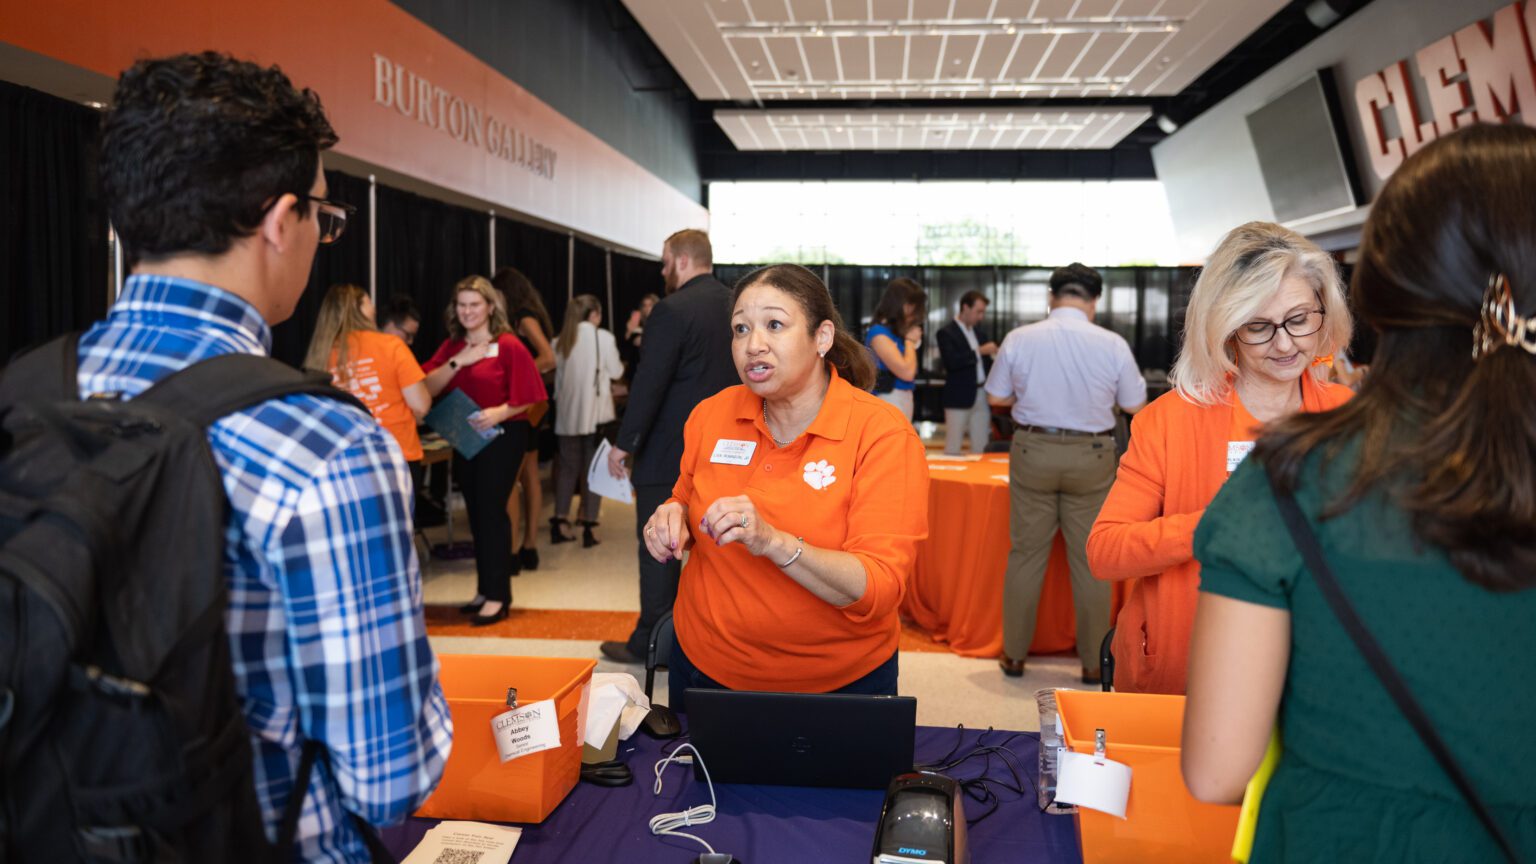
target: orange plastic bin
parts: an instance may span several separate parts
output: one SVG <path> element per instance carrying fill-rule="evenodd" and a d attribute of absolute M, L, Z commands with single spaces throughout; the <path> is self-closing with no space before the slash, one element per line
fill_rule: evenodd
<path fill-rule="evenodd" d="M 581 751 L 577 736 L 579 708 L 597 661 L 590 659 L 540 658 L 485 655 L 439 655 L 442 686 L 450 708 L 454 727 L 454 742 L 440 785 L 415 815 L 424 817 L 476 821 L 537 823 L 545 819 L 571 791 L 579 780 Z M 517 687 L 520 706 L 552 698 L 556 705 L 561 746 L 500 763 L 492 730 L 492 718 L 506 711 L 506 688 Z"/>
<path fill-rule="evenodd" d="M 1106 756 L 1133 769 L 1125 819 L 1083 807 L 1076 814 L 1084 864 L 1107 864 L 1111 862 L 1164 862 L 1168 864 L 1229 863 L 1240 807 L 1204 804 L 1192 798 L 1183 782 L 1180 764 L 1181 734 L 1185 700 L 1182 696 L 1059 690 L 1056 695 L 1066 743 L 1072 751 L 1093 754 L 1096 728 L 1106 730 Z"/>

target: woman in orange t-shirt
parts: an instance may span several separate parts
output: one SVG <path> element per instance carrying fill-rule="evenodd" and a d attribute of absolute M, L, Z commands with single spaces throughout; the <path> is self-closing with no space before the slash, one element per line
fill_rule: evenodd
<path fill-rule="evenodd" d="M 416 422 L 429 411 L 432 399 L 424 382 L 425 374 L 402 339 L 376 331 L 374 302 L 363 288 L 349 284 L 334 285 L 324 298 L 304 366 L 332 374 L 335 385 L 350 392 L 368 407 L 377 421 L 396 439 L 415 479 L 423 453 Z"/>
<path fill-rule="evenodd" d="M 1301 235 L 1275 224 L 1254 222 L 1238 227 L 1225 236 L 1203 269 L 1189 300 L 1183 346 L 1169 378 L 1175 387 L 1135 416 L 1128 452 L 1122 457 L 1115 482 L 1090 533 L 1086 554 L 1095 578 L 1125 583 L 1125 602 L 1118 614 L 1112 643 L 1116 691 L 1182 694 L 1185 688 L 1188 651 L 1198 593 L 1199 567 L 1192 554 L 1193 535 L 1205 508 L 1253 446 L 1260 425 L 1300 412 L 1326 411 L 1348 400 L 1353 391 L 1327 382 L 1327 355 L 1347 345 L 1353 328 L 1337 270 L 1328 255 Z"/>
<path fill-rule="evenodd" d="M 684 712 L 683 689 L 690 687 L 895 695 L 897 682 L 898 608 L 915 560 L 916 545 L 927 533 L 928 472 L 924 450 L 910 422 L 894 407 L 864 391 L 874 378 L 868 352 L 845 331 L 826 286 L 805 267 L 778 265 L 750 273 L 736 287 L 732 318 L 734 362 L 744 383 L 699 403 L 686 424 L 681 473 L 672 497 L 655 511 L 642 531 L 649 553 L 664 562 L 691 548 L 675 607 L 676 643 L 669 668 L 671 707 Z"/>

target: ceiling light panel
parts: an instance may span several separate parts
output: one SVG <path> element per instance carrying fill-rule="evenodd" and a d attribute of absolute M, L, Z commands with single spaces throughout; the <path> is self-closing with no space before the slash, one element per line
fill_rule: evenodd
<path fill-rule="evenodd" d="M 883 109 L 807 111 L 781 110 L 716 110 L 715 121 L 740 150 L 915 150 L 1107 149 L 1114 146 L 1151 116 L 1146 108 L 996 109 L 955 111 L 957 112 Z"/>
<path fill-rule="evenodd" d="M 802 98 L 819 100 L 1142 96 L 1169 96 L 1179 92 L 1286 4 L 1284 0 L 623 0 L 697 96 L 702 100 L 753 102 Z"/>

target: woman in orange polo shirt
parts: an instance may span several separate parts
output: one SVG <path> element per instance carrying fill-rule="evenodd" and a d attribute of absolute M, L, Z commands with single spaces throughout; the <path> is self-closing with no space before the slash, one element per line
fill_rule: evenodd
<path fill-rule="evenodd" d="M 1169 378 L 1175 387 L 1135 416 L 1128 453 L 1121 460 L 1115 482 L 1090 533 L 1086 553 L 1095 578 L 1126 582 L 1125 602 L 1119 612 L 1113 640 L 1116 691 L 1183 694 L 1200 570 L 1192 554 L 1193 535 L 1205 508 L 1253 446 L 1259 426 L 1299 412 L 1327 411 L 1351 397 L 1349 388 L 1327 382 L 1327 356 L 1347 345 L 1353 329 L 1336 266 L 1326 253 L 1300 235 L 1276 224 L 1255 222 L 1238 227 L 1225 236 L 1200 274 L 1189 301 L 1183 346 Z"/>
<path fill-rule="evenodd" d="M 669 669 L 672 708 L 684 711 L 683 689 L 697 687 L 804 692 L 896 694 L 899 605 L 915 560 L 916 545 L 927 533 L 928 470 L 922 444 L 901 411 L 865 391 L 875 375 L 867 352 L 844 328 L 825 285 L 808 269 L 779 264 L 750 273 L 736 287 L 732 319 L 734 361 L 743 382 L 697 405 L 686 425 L 681 473 L 672 497 L 655 511 L 642 532 L 649 552 L 661 562 L 693 550 L 682 573 L 675 609 L 676 644 Z"/>
<path fill-rule="evenodd" d="M 432 399 L 424 382 L 425 375 L 404 340 L 376 330 L 374 302 L 363 288 L 350 284 L 333 285 L 323 300 L 304 366 L 331 374 L 337 387 L 347 390 L 369 408 L 377 421 L 395 438 L 412 470 L 413 482 L 418 482 L 423 451 L 416 422 L 430 410 Z"/>

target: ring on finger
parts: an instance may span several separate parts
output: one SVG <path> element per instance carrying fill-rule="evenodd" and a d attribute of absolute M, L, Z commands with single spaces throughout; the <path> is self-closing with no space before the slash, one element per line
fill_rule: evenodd
<path fill-rule="evenodd" d="M 748 514 L 742 514 L 740 522 L 740 527 L 744 529 L 748 528 L 750 524 L 750 520 Z"/>

